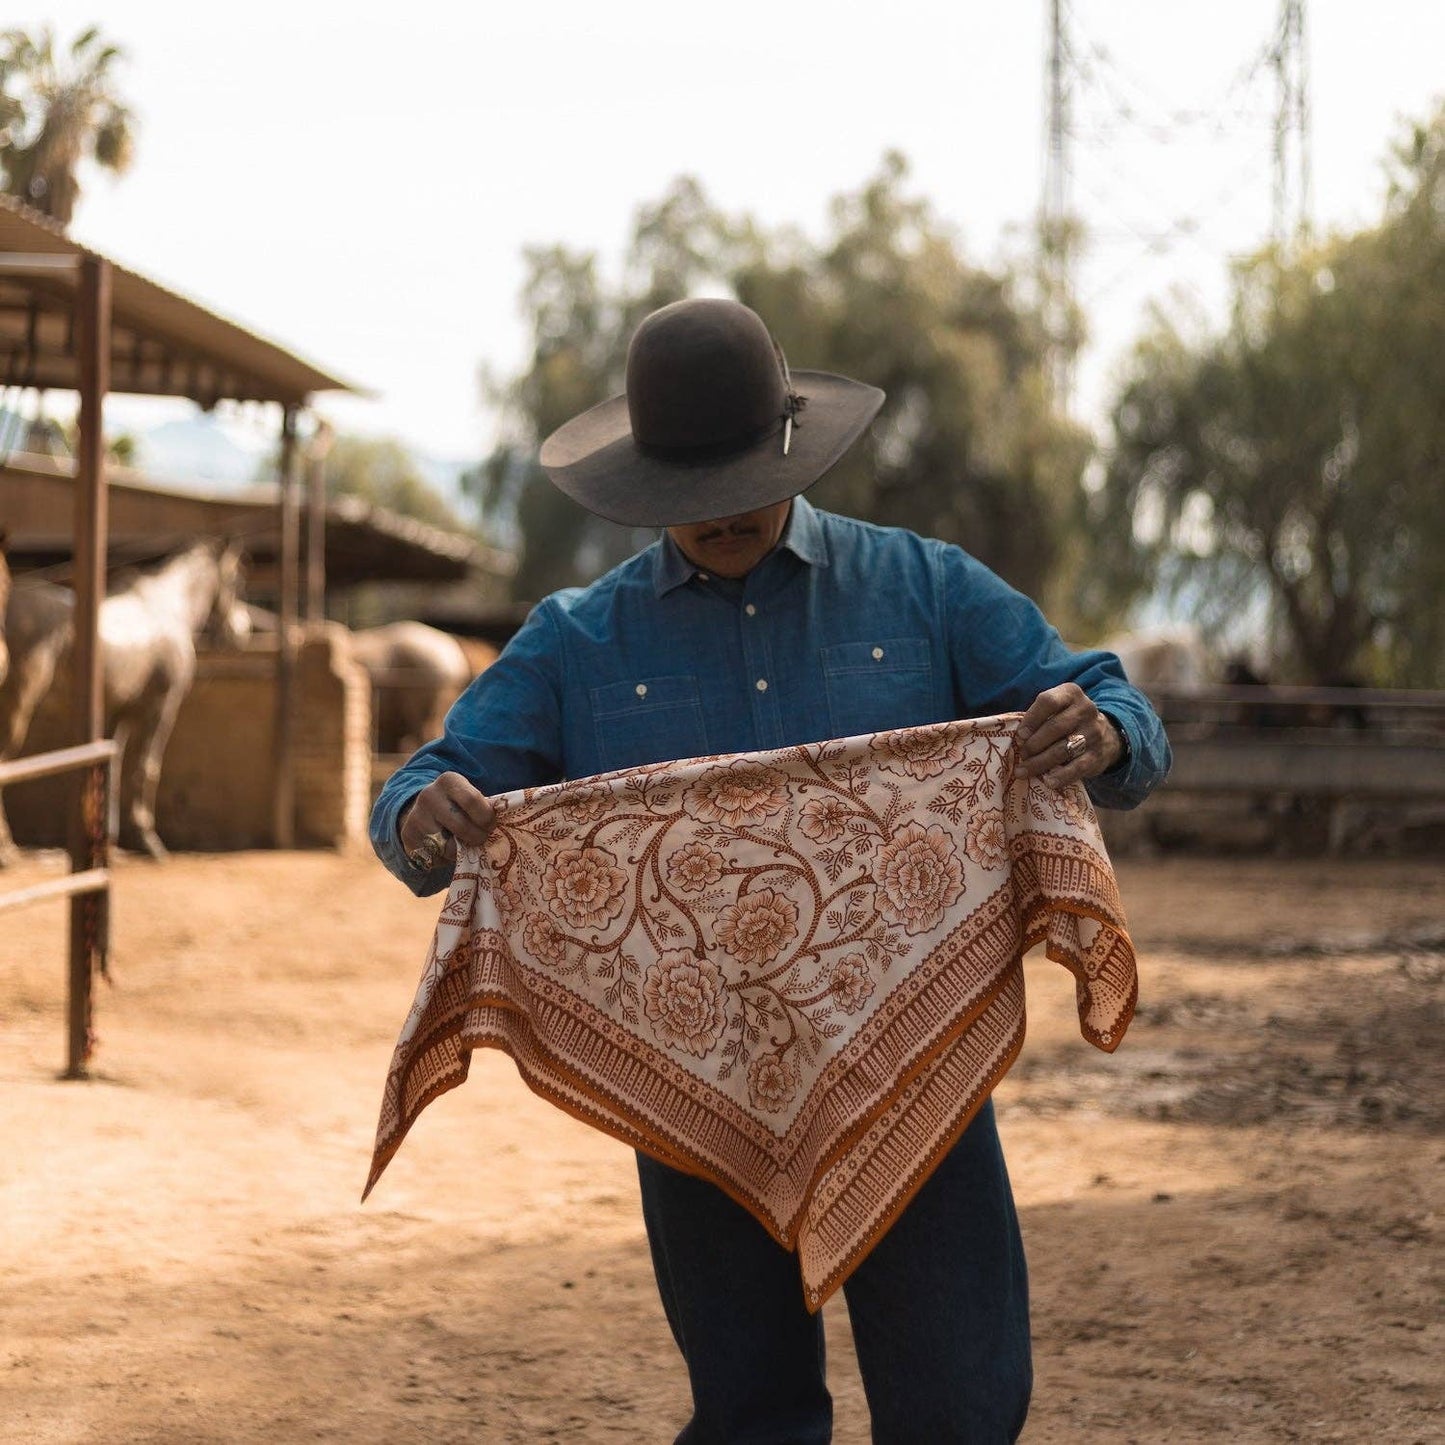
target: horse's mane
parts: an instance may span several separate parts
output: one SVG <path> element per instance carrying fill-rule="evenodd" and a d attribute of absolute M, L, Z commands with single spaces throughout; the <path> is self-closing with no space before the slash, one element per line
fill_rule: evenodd
<path fill-rule="evenodd" d="M 202 538 L 168 550 L 159 555 L 122 563 L 111 571 L 108 590 L 118 590 L 150 577 L 155 577 L 171 568 L 179 559 L 194 554 L 204 554 L 215 560 L 224 549 L 224 542 L 214 538 Z"/>

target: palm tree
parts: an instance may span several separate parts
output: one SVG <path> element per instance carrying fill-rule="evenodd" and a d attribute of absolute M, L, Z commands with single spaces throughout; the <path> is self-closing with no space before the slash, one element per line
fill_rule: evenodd
<path fill-rule="evenodd" d="M 0 34 L 0 166 L 4 173 L 4 189 L 65 226 L 69 224 L 80 193 L 77 172 L 86 156 L 105 168 L 120 174 L 130 165 L 133 149 L 133 117 L 114 87 L 113 68 L 124 51 L 104 41 L 97 25 L 84 30 L 66 50 L 57 50 L 52 29 L 47 25 L 35 36 L 16 28 Z"/>

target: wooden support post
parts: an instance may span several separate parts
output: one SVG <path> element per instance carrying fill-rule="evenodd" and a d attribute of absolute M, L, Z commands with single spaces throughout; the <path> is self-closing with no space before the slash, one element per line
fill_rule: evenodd
<path fill-rule="evenodd" d="M 79 410 L 74 510 L 74 612 L 72 744 L 80 745 L 101 739 L 104 724 L 98 618 L 105 591 L 108 538 L 108 497 L 103 423 L 104 401 L 108 389 L 111 333 L 111 273 L 108 261 L 88 255 L 81 262 L 77 285 Z M 109 939 L 109 893 L 105 890 L 75 895 L 70 901 L 67 1078 L 85 1078 L 92 1047 L 92 990 L 94 974 L 107 968 Z M 69 843 L 72 873 L 81 873 L 108 867 L 106 763 L 97 763 L 81 773 L 70 824 Z"/>
<path fill-rule="evenodd" d="M 325 463 L 334 435 L 328 423 L 318 419 L 317 429 L 308 449 L 307 504 L 306 621 L 310 623 L 324 621 L 326 584 L 325 551 L 326 504 Z"/>
<path fill-rule="evenodd" d="M 279 533 L 277 609 L 278 623 L 275 705 L 275 746 L 276 766 L 273 805 L 273 846 L 284 850 L 295 846 L 295 801 L 294 694 L 298 600 L 299 514 L 296 481 L 296 407 L 289 405 L 284 408 L 278 469 L 279 497 L 278 519 Z"/>

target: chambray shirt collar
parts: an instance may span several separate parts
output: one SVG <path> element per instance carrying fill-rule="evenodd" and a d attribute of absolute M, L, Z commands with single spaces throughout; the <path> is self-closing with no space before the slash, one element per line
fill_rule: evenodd
<path fill-rule="evenodd" d="M 822 525 L 816 511 L 803 496 L 794 497 L 788 522 L 774 552 L 785 550 L 790 551 L 803 563 L 818 567 L 829 566 L 827 544 Z M 696 576 L 697 570 L 664 529 L 654 557 L 653 578 L 656 595 L 662 597 Z"/>

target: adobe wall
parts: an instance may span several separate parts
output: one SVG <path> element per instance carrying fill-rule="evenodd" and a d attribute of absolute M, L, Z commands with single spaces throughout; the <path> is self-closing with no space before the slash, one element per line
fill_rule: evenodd
<path fill-rule="evenodd" d="M 203 654 L 165 754 L 156 806 L 157 830 L 168 848 L 192 851 L 224 851 L 272 846 L 272 797 L 275 780 L 274 653 L 267 651 Z M 365 672 L 351 660 L 348 632 L 339 623 L 313 627 L 299 648 L 296 674 L 295 829 L 297 847 L 342 847 L 363 843 L 371 793 L 370 688 Z M 5 791 L 4 802 L 17 841 L 23 846 L 63 846 L 65 838 L 66 778 L 16 785 Z M 60 721 L 51 714 L 37 717 L 25 753 L 61 745 Z"/>
<path fill-rule="evenodd" d="M 300 650 L 297 679 L 299 720 L 295 744 L 296 839 L 298 846 L 339 846 L 365 842 L 371 799 L 371 685 L 365 670 L 351 658 L 349 630 L 337 622 L 313 627 Z"/>

